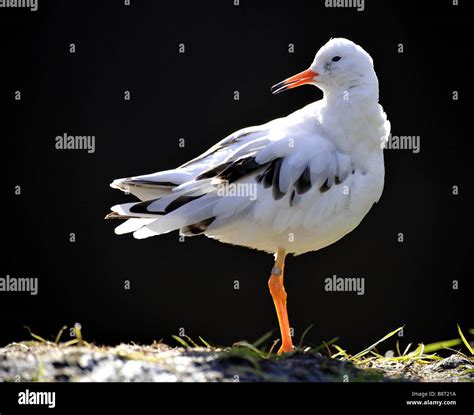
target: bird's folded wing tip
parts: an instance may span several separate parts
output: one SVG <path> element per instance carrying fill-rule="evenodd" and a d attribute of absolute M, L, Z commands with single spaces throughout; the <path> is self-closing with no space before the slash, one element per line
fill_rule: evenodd
<path fill-rule="evenodd" d="M 112 219 L 115 217 L 116 217 L 116 212 L 109 212 L 104 218 L 105 220 Z"/>
<path fill-rule="evenodd" d="M 109 185 L 111 188 L 118 189 L 122 190 L 122 186 L 120 185 L 123 185 L 124 179 L 114 179 Z"/>

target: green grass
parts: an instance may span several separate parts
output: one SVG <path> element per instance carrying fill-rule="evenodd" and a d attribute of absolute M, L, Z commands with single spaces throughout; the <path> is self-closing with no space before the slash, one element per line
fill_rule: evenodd
<path fill-rule="evenodd" d="M 465 347 L 472 357 L 473 353 L 472 348 L 466 339 L 458 325 L 458 338 L 450 339 L 427 344 L 420 343 L 414 348 L 411 342 L 402 349 L 399 338 L 396 341 L 393 355 L 386 356 L 379 350 L 384 342 L 394 338 L 404 327 L 400 327 L 390 332 L 363 350 L 353 355 L 337 343 L 338 337 L 314 347 L 304 346 L 304 338 L 311 327 L 305 330 L 294 351 L 280 356 L 274 352 L 277 342 L 268 344 L 273 332 L 267 333 L 259 339 L 252 343 L 245 341 L 240 341 L 229 347 L 212 347 L 220 352 L 219 359 L 240 359 L 250 362 L 257 372 L 263 360 L 276 360 L 287 359 L 297 355 L 312 355 L 320 353 L 332 359 L 349 362 L 360 368 L 366 369 L 370 367 L 374 367 L 382 369 L 395 363 L 399 363 L 406 367 L 414 365 L 425 365 L 435 363 L 443 359 L 443 355 L 455 353 L 468 359 L 469 357 L 459 349 L 452 349 L 457 346 Z M 192 341 L 193 347 L 178 336 L 173 336 L 180 345 L 189 349 L 198 346 Z M 199 337 L 204 346 L 209 347 L 210 343 Z M 472 373 L 473 369 L 465 369 L 463 374 Z M 468 329 L 469 334 L 474 334 L 474 329 Z M 470 359 L 474 365 L 474 360 Z"/>
<path fill-rule="evenodd" d="M 76 324 L 72 327 L 74 335 L 74 338 L 66 342 L 61 343 L 60 341 L 63 333 L 68 327 L 65 325 L 61 328 L 55 338 L 54 342 L 46 340 L 46 339 L 32 332 L 28 326 L 25 326 L 25 329 L 29 332 L 30 336 L 40 343 L 48 345 L 61 345 L 65 347 L 76 345 L 91 345 L 83 339 L 82 334 L 82 329 L 80 324 Z"/>
<path fill-rule="evenodd" d="M 465 337 L 462 332 L 460 327 L 458 323 L 457 326 L 460 337 L 462 340 L 464 344 L 469 351 L 472 357 L 474 354 L 474 352 L 471 346 L 467 341 Z"/>
<path fill-rule="evenodd" d="M 315 347 L 304 346 L 304 338 L 312 327 L 308 327 L 303 333 L 295 350 L 282 356 L 278 356 L 274 351 L 279 340 L 268 343 L 273 334 L 273 331 L 266 333 L 254 342 L 242 341 L 236 342 L 230 347 L 221 347 L 213 345 L 201 337 L 199 337 L 200 344 L 186 335 L 181 336 L 173 335 L 172 338 L 182 347 L 189 349 L 204 348 L 226 352 L 233 356 L 238 356 L 255 361 L 259 359 L 282 359 L 290 357 L 296 354 L 310 354 L 319 353 L 324 354 L 333 359 L 346 360 L 356 364 L 363 364 L 375 358 L 389 362 L 415 361 L 422 364 L 434 362 L 443 359 L 437 352 L 446 351 L 455 352 L 467 357 L 461 350 L 454 350 L 453 348 L 460 345 L 464 346 L 470 356 L 474 356 L 474 352 L 458 324 L 457 326 L 459 337 L 428 344 L 419 343 L 414 350 L 410 351 L 412 344 L 410 343 L 401 351 L 399 339 L 395 343 L 397 355 L 391 356 L 384 356 L 378 351 L 378 347 L 384 342 L 398 334 L 404 327 L 400 327 L 390 332 L 360 352 L 353 355 L 349 354 L 345 349 L 336 343 L 340 339 L 336 337 Z M 91 345 L 83 339 L 81 326 L 77 324 L 73 326 L 74 338 L 60 344 L 61 337 L 68 326 L 63 326 L 56 336 L 54 342 L 49 341 L 31 331 L 29 327 L 25 327 L 33 338 L 40 343 L 61 345 L 65 347 L 76 345 Z M 474 329 L 468 329 L 469 334 L 474 334 Z"/>
<path fill-rule="evenodd" d="M 272 342 L 273 332 L 269 332 L 253 342 L 241 341 L 235 343 L 229 347 L 221 347 L 212 344 L 201 337 L 196 342 L 188 336 L 172 336 L 177 345 L 188 350 L 207 350 L 216 353 L 216 360 L 224 360 L 236 362 L 248 362 L 249 366 L 245 370 L 260 376 L 264 376 L 261 370 L 261 362 L 289 359 L 295 356 L 317 356 L 321 354 L 334 361 L 347 362 L 366 370 L 370 368 L 388 369 L 395 363 L 407 368 L 416 365 L 425 365 L 435 363 L 453 352 L 467 359 L 474 364 L 474 355 L 472 347 L 463 333 L 459 325 L 457 325 L 457 333 L 459 337 L 427 344 L 420 343 L 415 348 L 412 343 L 402 346 L 399 337 L 395 343 L 395 350 L 389 355 L 385 355 L 381 350 L 388 340 L 394 340 L 403 327 L 398 328 L 390 332 L 361 351 L 353 355 L 348 352 L 342 345 L 338 344 L 339 338 L 334 338 L 315 346 L 304 346 L 304 339 L 311 327 L 305 330 L 300 338 L 294 351 L 280 356 L 276 355 L 278 340 Z M 86 345 L 84 346 L 92 346 L 83 339 L 81 326 L 77 324 L 73 327 L 74 339 L 61 343 L 62 336 L 67 327 L 63 326 L 52 342 L 32 332 L 27 326 L 30 335 L 35 341 L 29 343 L 40 343 L 48 345 L 66 347 Z M 142 358 L 146 360 L 155 361 L 158 357 L 136 351 L 124 357 L 138 360 Z M 474 372 L 473 367 L 468 367 L 460 374 L 469 374 Z M 474 329 L 470 329 L 466 332 L 473 336 Z M 385 347 L 385 351 L 390 350 Z"/>

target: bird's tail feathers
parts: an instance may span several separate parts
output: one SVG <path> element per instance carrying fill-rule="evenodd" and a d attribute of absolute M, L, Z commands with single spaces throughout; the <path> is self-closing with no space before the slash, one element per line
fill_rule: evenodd
<path fill-rule="evenodd" d="M 181 188 L 172 188 L 167 192 L 156 198 L 142 201 L 115 205 L 111 208 L 112 212 L 107 215 L 105 219 L 128 219 L 114 230 L 116 234 L 121 234 L 133 232 L 135 237 L 140 239 L 181 229 L 187 235 L 193 235 L 204 232 L 213 220 L 212 210 L 218 197 L 210 191 L 212 186 L 207 181 L 203 180 L 198 182 L 192 181 Z M 124 182 L 115 181 L 111 186 L 122 189 Z"/>

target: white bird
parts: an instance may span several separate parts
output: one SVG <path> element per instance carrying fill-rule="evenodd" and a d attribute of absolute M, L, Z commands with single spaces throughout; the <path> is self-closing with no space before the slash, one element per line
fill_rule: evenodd
<path fill-rule="evenodd" d="M 335 242 L 355 228 L 381 196 L 384 183 L 384 168 L 383 149 L 391 127 L 379 102 L 379 85 L 370 55 L 352 41 L 337 37 L 329 41 L 318 51 L 310 68 L 271 87 L 274 94 L 305 84 L 315 85 L 324 92 L 323 98 L 283 118 L 275 119 L 263 125 L 245 128 L 230 135 L 196 158 L 175 169 L 144 175 L 114 180 L 111 187 L 136 195 L 142 202 L 115 205 L 107 218 L 129 219 L 114 230 L 118 234 L 133 232 L 134 238 L 141 239 L 178 230 L 185 236 L 202 234 L 226 243 L 248 247 L 275 254 L 275 262 L 269 282 L 280 326 L 282 345 L 278 353 L 293 351 L 286 305 L 286 294 L 283 283 L 284 256 L 289 253 L 296 255 L 321 249 Z"/>

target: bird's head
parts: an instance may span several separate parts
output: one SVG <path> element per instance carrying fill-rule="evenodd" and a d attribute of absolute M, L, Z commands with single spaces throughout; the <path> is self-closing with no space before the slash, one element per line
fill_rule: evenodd
<path fill-rule="evenodd" d="M 272 91 L 274 94 L 306 84 L 311 84 L 317 86 L 326 93 L 340 93 L 344 91 L 349 91 L 360 86 L 368 85 L 372 85 L 378 88 L 378 81 L 373 66 L 373 62 L 370 56 L 363 48 L 351 41 L 343 38 L 335 38 L 327 42 L 317 53 L 314 60 L 308 69 L 273 86 Z"/>

